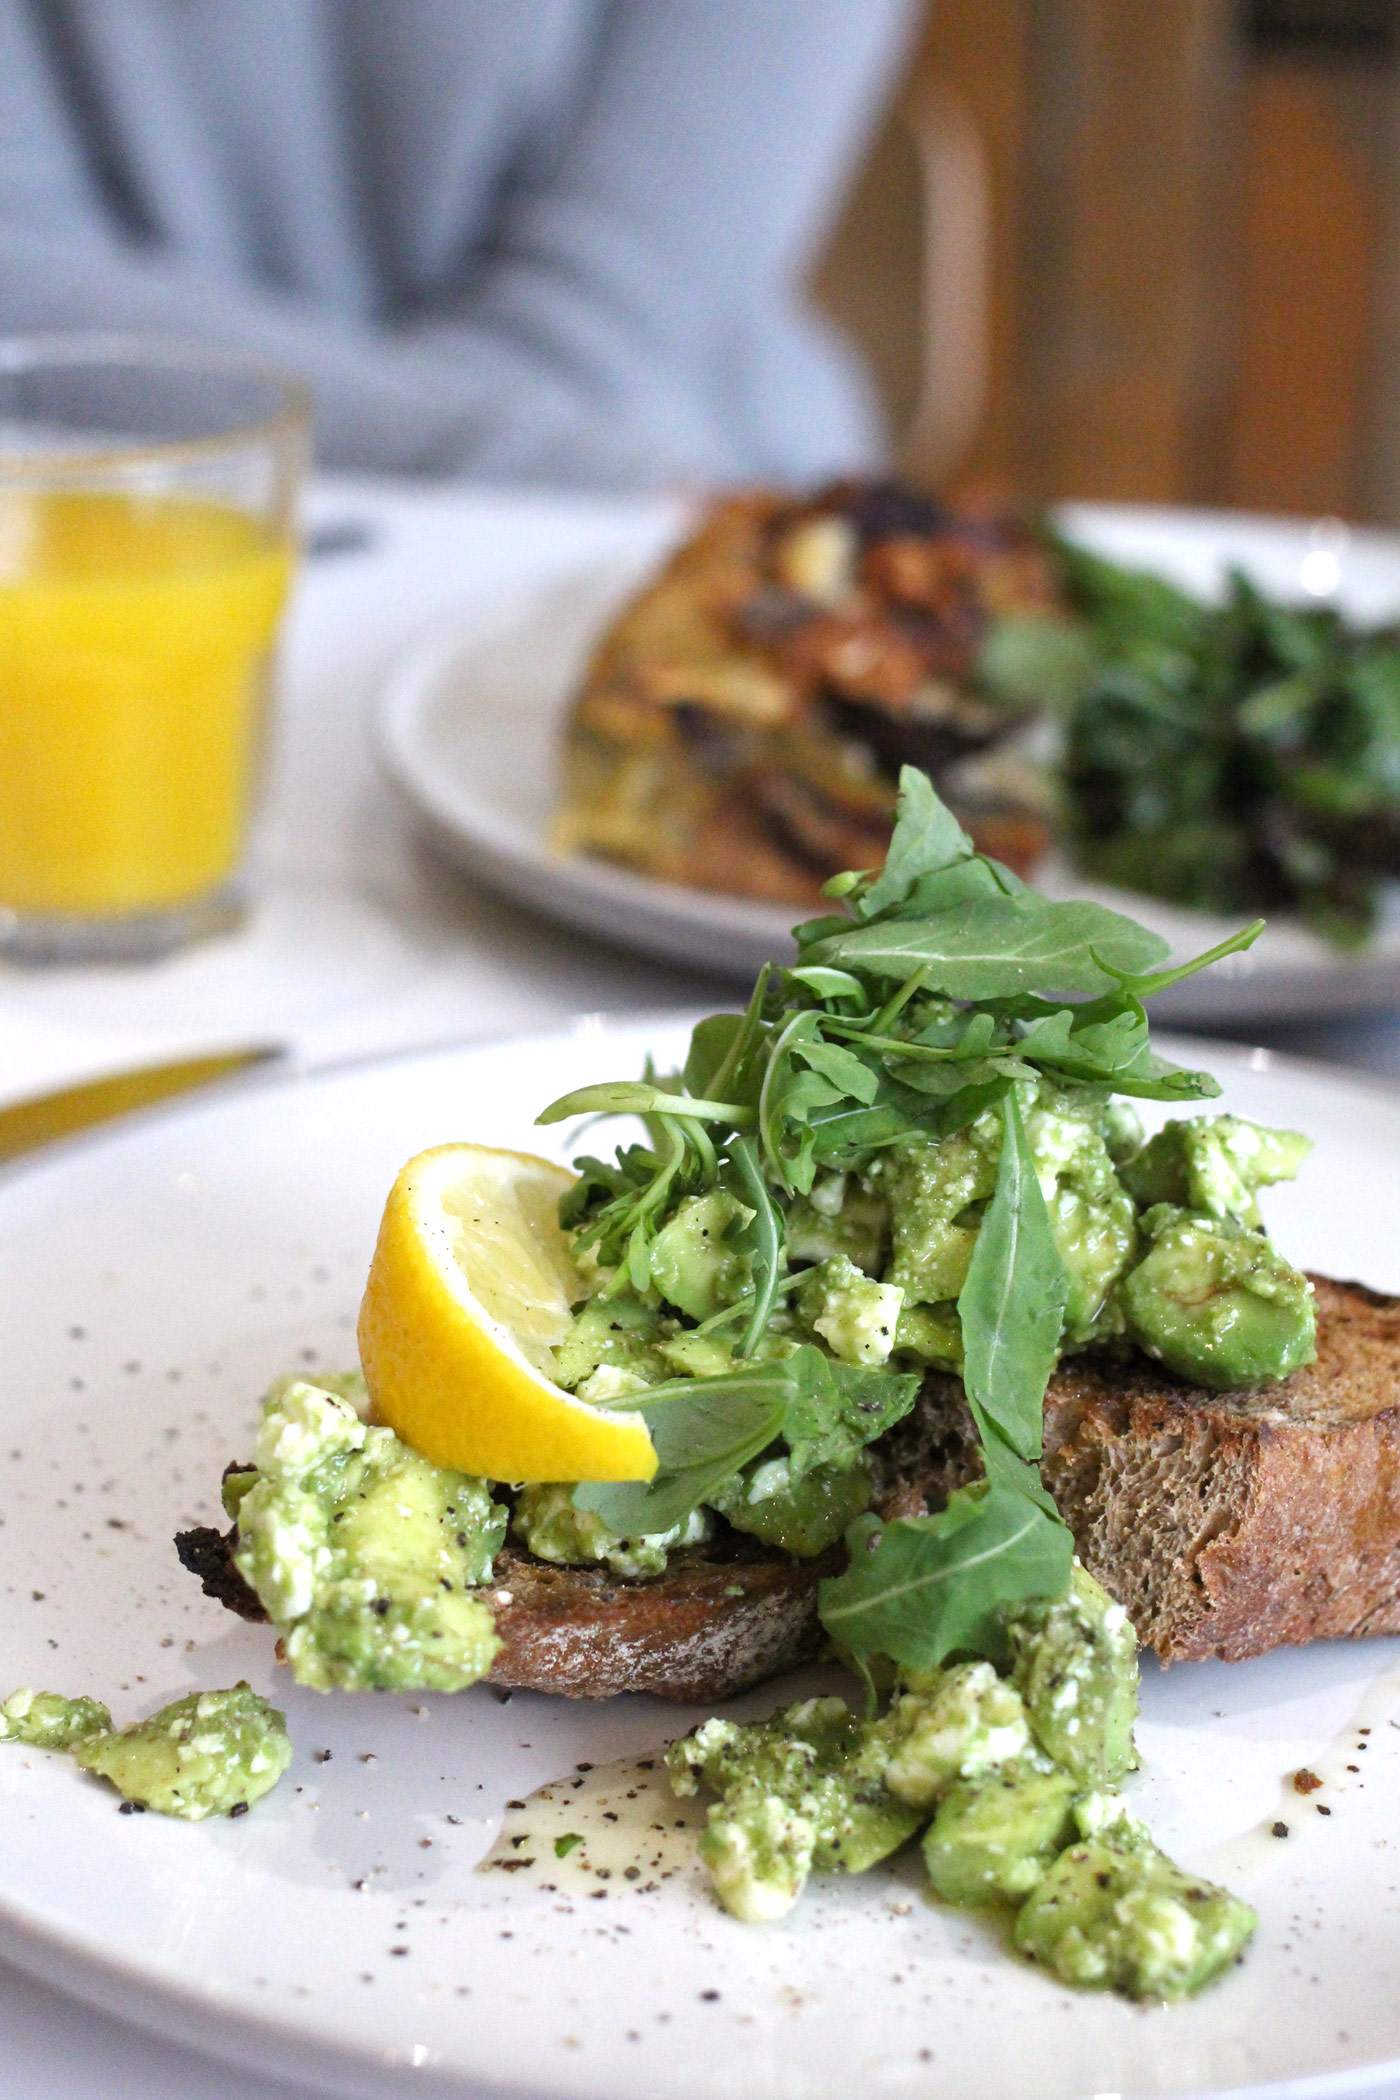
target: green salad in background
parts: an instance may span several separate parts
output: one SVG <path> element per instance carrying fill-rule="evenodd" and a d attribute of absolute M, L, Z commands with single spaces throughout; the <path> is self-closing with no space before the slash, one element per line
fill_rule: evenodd
<path fill-rule="evenodd" d="M 1285 605 L 1233 569 L 1219 602 L 1205 602 L 1154 574 L 1135 571 L 1050 535 L 1070 620 L 1017 619 L 991 631 L 983 670 L 1005 698 L 1051 709 L 1064 738 L 1057 764 L 1067 840 L 1076 865 L 1105 881 L 1217 913 L 1282 909 L 1296 911 L 1320 934 L 1343 945 L 1361 944 L 1375 928 L 1383 881 L 1400 873 L 1400 625 L 1367 631 L 1329 605 Z"/>

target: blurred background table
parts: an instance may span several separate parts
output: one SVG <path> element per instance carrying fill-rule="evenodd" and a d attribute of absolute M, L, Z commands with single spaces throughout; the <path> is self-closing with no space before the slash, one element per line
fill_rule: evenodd
<path fill-rule="evenodd" d="M 424 1041 L 535 1028 L 579 1010 L 705 1003 L 719 988 L 530 918 L 453 875 L 420 845 L 376 772 L 368 721 L 387 666 L 423 626 L 456 611 L 464 624 L 575 573 L 645 557 L 676 529 L 681 507 L 651 500 L 610 501 L 324 481 L 308 505 L 309 544 L 333 549 L 306 561 L 291 620 L 269 789 L 255 860 L 256 906 L 239 932 L 157 965 L 93 970 L 0 968 L 0 1099 L 195 1049 L 277 1041 L 311 1063 Z M 1395 1014 L 1250 1031 L 1273 1047 L 1400 1074 L 1400 1033 Z"/>
<path fill-rule="evenodd" d="M 698 1006 L 732 993 L 533 919 L 461 881 L 427 855 L 377 776 L 367 722 L 386 666 L 423 625 L 457 608 L 462 621 L 611 558 L 635 559 L 661 547 L 681 516 L 678 506 L 324 481 L 314 489 L 307 517 L 312 539 L 340 547 L 308 559 L 292 614 L 274 759 L 257 858 L 258 903 L 238 933 L 156 966 L 90 971 L 0 969 L 0 1100 L 194 1049 L 276 1040 L 308 1064 L 422 1042 L 540 1028 L 582 1010 Z M 1 2091 L 40 2100 L 270 2100 L 276 2089 L 130 2031 L 0 1968 Z M 1400 1018 L 1394 1014 L 1257 1031 L 1271 1046 L 1400 1076 Z"/>

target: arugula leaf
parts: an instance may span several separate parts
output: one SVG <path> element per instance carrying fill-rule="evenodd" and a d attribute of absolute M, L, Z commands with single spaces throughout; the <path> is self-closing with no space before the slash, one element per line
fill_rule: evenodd
<path fill-rule="evenodd" d="M 969 1268 L 958 1303 L 964 1350 L 963 1382 L 985 1444 L 989 1428 L 1002 1436 L 1011 1450 L 1027 1462 L 1039 1457 L 1043 1443 L 1043 1408 L 1046 1389 L 1058 1356 L 1068 1284 L 1014 1092 L 1008 1091 L 1002 1105 L 1003 1139 L 995 1187 L 974 1242 Z"/>
<path fill-rule="evenodd" d="M 1103 991 L 1119 980 L 1153 968 L 1168 952 L 1162 937 L 1119 914 L 1092 902 L 1056 903 L 1029 892 L 974 901 L 965 908 L 916 921 L 886 920 L 855 926 L 817 942 L 811 959 L 883 978 L 902 978 L 923 967 L 929 986 L 947 996 L 969 1000 L 995 999 L 1027 992 Z"/>
<path fill-rule="evenodd" d="M 766 1328 L 776 1298 L 783 1260 L 783 1223 L 765 1183 L 748 1140 L 736 1137 L 729 1146 L 729 1157 L 745 1201 L 754 1214 L 739 1234 L 733 1235 L 734 1243 L 749 1254 L 752 1266 L 754 1301 L 737 1353 L 744 1358 L 752 1355 Z"/>
<path fill-rule="evenodd" d="M 823 1001 L 839 1001 L 852 1000 L 863 1006 L 868 1005 L 868 995 L 860 980 L 847 972 L 816 965 L 799 965 L 787 970 L 786 975 L 789 982 L 798 984 Z"/>
<path fill-rule="evenodd" d="M 790 1399 L 812 1372 L 806 1357 L 822 1358 L 812 1347 L 775 1362 L 749 1365 L 715 1377 L 675 1379 L 617 1401 L 616 1409 L 642 1415 L 658 1453 L 658 1470 L 651 1483 L 584 1483 L 574 1490 L 574 1506 L 598 1515 L 619 1537 L 634 1538 L 668 1530 L 680 1523 L 721 1483 L 780 1436 Z"/>
<path fill-rule="evenodd" d="M 805 1344 L 774 1361 L 746 1364 L 717 1377 L 676 1379 L 611 1403 L 614 1410 L 642 1414 L 657 1450 L 659 1468 L 651 1483 L 585 1483 L 574 1489 L 574 1506 L 599 1515 L 620 1537 L 633 1538 L 671 1529 L 742 1467 L 780 1438 L 788 1442 L 799 1474 L 821 1465 L 848 1465 L 860 1449 L 909 1410 L 918 1392 L 919 1376 L 837 1365 L 813 1344 Z"/>
<path fill-rule="evenodd" d="M 703 1020 L 694 1029 L 680 1083 L 684 1093 L 710 1097 L 723 1091 L 748 1107 L 755 1107 L 761 1075 L 756 1054 L 763 1032 L 763 1010 L 772 968 L 765 964 L 760 971 L 743 1015 L 724 1014 Z"/>
<path fill-rule="evenodd" d="M 1109 958 L 1095 956 L 1101 968 L 1123 990 L 1142 1001 L 1193 976 L 1227 956 L 1249 949 L 1265 929 L 1264 919 L 1256 919 L 1210 949 L 1179 965 L 1139 974 Z"/>
<path fill-rule="evenodd" d="M 819 1039 L 809 1042 L 794 1044 L 793 1055 L 822 1075 L 839 1090 L 838 1097 L 846 1096 L 868 1106 L 877 1096 L 879 1082 L 878 1072 L 866 1065 L 854 1051 Z"/>
<path fill-rule="evenodd" d="M 918 1094 L 886 1074 L 880 1078 L 875 1100 L 867 1105 L 843 1097 L 813 1110 L 807 1120 L 811 1167 L 844 1165 L 921 1129 L 930 1129 L 932 1120 Z"/>
<path fill-rule="evenodd" d="M 826 1378 L 815 1377 L 791 1399 L 782 1433 L 793 1458 L 794 1472 L 801 1475 L 818 1466 L 848 1466 L 865 1447 L 906 1415 L 913 1406 L 921 1381 L 920 1373 L 906 1374 L 844 1365 L 823 1359 Z"/>
<path fill-rule="evenodd" d="M 1076 1008 L 1061 1008 L 1032 1019 L 1016 1046 L 1019 1056 L 1072 1082 L 1106 1085 L 1139 1098 L 1181 1100 L 1211 1098 L 1221 1090 L 1210 1074 L 1178 1066 L 1157 1056 L 1150 1048 L 1148 1019 L 1140 1000 L 1127 993 Z"/>
<path fill-rule="evenodd" d="M 902 904 L 918 880 L 974 855 L 974 844 L 937 794 L 928 775 L 908 764 L 901 769 L 896 820 L 884 868 L 855 906 L 860 917 L 870 919 L 888 907 Z"/>
<path fill-rule="evenodd" d="M 1074 1545 L 1066 1526 L 1008 1480 L 990 1479 L 954 1493 L 943 1511 L 932 1516 L 897 1519 L 883 1525 L 873 1514 L 857 1520 L 847 1535 L 850 1563 L 844 1574 L 821 1582 L 818 1601 L 822 1623 L 835 1642 L 859 1658 L 881 1654 L 908 1669 L 933 1669 L 952 1654 L 973 1653 L 1004 1661 L 1006 1609 L 1032 1598 L 1060 1596 L 1068 1584 Z"/>
<path fill-rule="evenodd" d="M 793 937 L 800 953 L 804 955 L 809 948 L 832 934 L 846 930 L 852 922 L 847 914 L 831 914 L 804 921 L 792 929 Z"/>
<path fill-rule="evenodd" d="M 1002 864 L 984 856 L 977 856 L 920 878 L 900 905 L 885 912 L 882 918 L 905 920 L 935 916 L 977 899 L 1019 895 L 1027 892 L 1027 886 Z"/>
<path fill-rule="evenodd" d="M 688 1117 L 745 1127 L 755 1121 L 755 1110 L 741 1103 L 700 1099 L 642 1081 L 617 1081 L 584 1086 L 555 1100 L 536 1116 L 537 1125 L 552 1124 L 578 1115 L 657 1114 L 669 1117 Z"/>
<path fill-rule="evenodd" d="M 966 1087 L 999 1080 L 1036 1079 L 1035 1067 L 1009 1054 L 988 1058 L 959 1059 L 930 1064 L 907 1061 L 894 1056 L 889 1057 L 887 1068 L 898 1081 L 923 1096 L 943 1100 L 950 1098 Z"/>

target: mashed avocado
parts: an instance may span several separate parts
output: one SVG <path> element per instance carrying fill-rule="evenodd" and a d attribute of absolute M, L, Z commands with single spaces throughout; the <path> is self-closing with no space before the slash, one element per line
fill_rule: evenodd
<path fill-rule="evenodd" d="M 613 1573 L 626 1579 L 646 1579 L 663 1573 L 671 1549 L 705 1543 L 715 1528 L 709 1513 L 698 1509 L 667 1531 L 628 1540 L 617 1536 L 596 1514 L 574 1507 L 571 1485 L 552 1483 L 526 1486 L 516 1496 L 510 1522 L 511 1533 L 536 1557 L 560 1565 L 604 1565 Z"/>
<path fill-rule="evenodd" d="M 27 1687 L 16 1690 L 0 1707 L 0 1741 L 10 1741 L 47 1750 L 69 1750 L 89 1736 L 111 1731 L 111 1715 L 105 1705 L 86 1697 L 70 1698 L 57 1693 L 37 1691 Z"/>
<path fill-rule="evenodd" d="M 459 1690 L 487 1673 L 499 1646 L 489 1606 L 478 1593 L 504 1537 L 508 1515 L 483 1482 L 440 1468 L 415 1454 L 387 1428 L 366 1425 L 351 1403 L 325 1387 L 294 1378 L 274 1387 L 265 1403 L 252 1472 L 235 1480 L 236 1564 L 282 1635 L 286 1659 L 298 1681 L 315 1689 Z"/>
<path fill-rule="evenodd" d="M 291 1761 L 291 1748 L 283 1716 L 244 1682 L 227 1690 L 189 1693 L 129 1729 L 87 1737 L 76 1746 L 75 1757 L 83 1768 L 109 1781 L 125 1798 L 161 1814 L 196 1821 L 244 1809 L 272 1789 Z"/>
<path fill-rule="evenodd" d="M 722 1902 L 736 1916 L 751 1923 L 777 1920 L 794 1906 L 812 1869 L 861 1872 L 900 1847 L 918 1828 L 919 1815 L 894 1797 L 863 1757 L 868 1732 L 839 1698 L 816 1698 L 791 1706 L 767 1722 L 746 1727 L 718 1717 L 670 1748 L 666 1756 L 673 1790 L 680 1796 L 694 1795 L 703 1783 L 721 1796 L 710 1810 L 699 1848 Z"/>
<path fill-rule="evenodd" d="M 1254 1928 L 1254 1913 L 1227 1893 L 1183 1873 L 1153 1846 L 1112 1787 L 1136 1763 L 1131 1735 L 1137 1707 L 1136 1640 L 1122 1610 L 1077 1563 L 1067 1597 L 1009 1618 L 1005 1674 L 984 1659 L 902 1676 L 883 1716 L 862 1720 L 839 1699 L 812 1699 L 750 1726 L 716 1718 L 670 1748 L 667 1761 L 673 1789 L 686 1796 L 703 1784 L 718 1795 L 699 1846 L 721 1903 L 746 1922 L 776 1921 L 792 1909 L 813 1870 L 861 1871 L 923 1830 L 922 1855 L 935 1893 L 953 1905 L 1019 1907 L 1013 1943 L 1067 1982 L 1115 1989 L 1134 1997 L 1176 1997 L 1201 1988 L 1239 1954 Z"/>
<path fill-rule="evenodd" d="M 1314 1337 L 1309 1287 L 1258 1230 L 1257 1189 L 1295 1174 L 1309 1149 L 1304 1139 L 1223 1116 L 1173 1121 L 1143 1147 L 1132 1112 L 1125 1118 L 1100 1089 L 1039 1082 L 1019 1082 L 1024 1128 L 1068 1284 L 1061 1348 L 1074 1349 L 1126 1335 L 1181 1374 L 1221 1388 L 1278 1380 L 1313 1357 Z M 949 1138 L 906 1142 L 871 1160 L 864 1179 L 887 1203 L 892 1251 L 884 1279 L 902 1291 L 894 1349 L 953 1371 L 962 1369 L 957 1299 L 965 1283 L 982 1213 L 994 1190 L 1001 1145 L 1000 1119 L 988 1112 Z M 1177 1277 L 1181 1233 L 1196 1230 L 1195 1247 L 1230 1248 L 1216 1257 L 1217 1272 Z M 1169 1221 L 1181 1227 L 1163 1256 L 1154 1245 Z"/>
<path fill-rule="evenodd" d="M 21 1689 L 0 1706 L 0 1738 L 51 1750 L 70 1750 L 81 1767 L 111 1783 L 134 1806 L 184 1820 L 200 1821 L 215 1815 L 241 1813 L 275 1786 L 292 1757 L 283 1714 L 241 1682 L 230 1689 L 188 1693 L 127 1730 L 114 1730 L 107 1707 L 92 1699 Z"/>
<path fill-rule="evenodd" d="M 1201 1990 L 1242 1953 L 1258 1922 L 1251 1908 L 1221 1888 L 1179 1870 L 1134 1824 L 1119 1822 L 1103 1836 L 1065 1849 L 1033 1888 L 1017 1918 L 1013 1936 L 1018 1949 L 1066 1982 L 1082 1988 L 1112 1989 L 1132 1998 L 1179 1998 Z"/>

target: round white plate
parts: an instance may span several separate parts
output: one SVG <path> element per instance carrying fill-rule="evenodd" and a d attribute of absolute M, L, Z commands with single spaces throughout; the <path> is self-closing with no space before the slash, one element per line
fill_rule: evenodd
<path fill-rule="evenodd" d="M 465 631 L 460 615 L 426 635 L 392 672 L 379 707 L 375 732 L 384 769 L 432 840 L 465 870 L 546 915 L 646 953 L 734 977 L 751 978 L 764 960 L 787 958 L 796 909 L 685 889 L 592 857 L 560 854 L 550 845 L 562 729 L 593 638 L 641 578 L 634 563 L 581 578 Z M 1239 564 L 1265 588 L 1294 598 L 1334 596 L 1354 617 L 1376 623 L 1400 616 L 1400 536 L 1228 514 L 1084 506 L 1060 514 L 1067 531 L 1108 555 L 1158 570 L 1202 591 L 1217 587 L 1226 565 Z M 1184 1025 L 1229 1025 L 1372 1008 L 1400 999 L 1400 909 L 1393 904 L 1375 941 L 1362 956 L 1340 952 L 1285 917 L 1274 922 L 1253 950 L 1164 994 L 1159 1012 Z M 1091 884 L 1052 857 L 1036 879 L 1051 894 L 1099 897 L 1160 930 L 1178 954 L 1199 953 L 1238 924 Z"/>
<path fill-rule="evenodd" d="M 260 1388 L 288 1367 L 344 1363 L 380 1204 L 399 1163 L 418 1147 L 458 1135 L 549 1150 L 568 1133 L 533 1131 L 533 1113 L 562 1087 L 677 1061 L 685 1032 L 660 1019 L 343 1068 L 310 1080 L 265 1080 L 71 1144 L 0 1178 L 0 1331 L 6 1343 L 0 1567 L 6 1680 L 97 1694 L 128 1720 L 189 1689 L 249 1680 L 287 1709 L 297 1757 L 282 1787 L 244 1819 L 193 1827 L 131 1814 L 63 1758 L 0 1746 L 0 1953 L 129 2018 L 253 2065 L 366 2096 L 419 2090 L 578 2100 L 818 2100 L 834 2092 L 1005 2100 L 1011 2095 L 1349 2094 L 1400 2068 L 1399 1641 L 1344 1645 L 1145 1675 L 1144 1774 L 1131 1790 L 1168 1847 L 1199 1872 L 1223 1875 L 1259 1907 L 1261 1931 L 1246 1964 L 1199 2001 L 1165 2012 L 1065 1992 L 1003 1953 L 992 1925 L 925 1900 L 917 1856 L 850 1882 L 825 1881 L 782 1927 L 744 1928 L 715 1908 L 682 1832 L 658 1839 L 645 1819 L 695 1821 L 679 1804 L 612 1791 L 622 1823 L 605 1827 L 586 1806 L 593 1778 L 545 1825 L 531 1809 L 509 1827 L 546 1835 L 507 1854 L 544 1867 L 478 1871 L 510 1801 L 624 1755 L 645 1756 L 697 1716 L 636 1697 L 594 1706 L 479 1690 L 455 1697 L 321 1696 L 297 1688 L 272 1663 L 270 1634 L 226 1616 L 177 1566 L 169 1538 L 180 1525 L 214 1519 L 223 1462 L 247 1453 Z M 1335 1074 L 1214 1047 L 1230 1108 L 1314 1132 L 1319 1146 L 1301 1187 L 1279 1192 L 1271 1210 L 1282 1245 L 1306 1263 L 1400 1288 L 1400 1105 Z M 1310 1800 L 1288 1791 L 1285 1776 L 1308 1765 L 1326 1782 Z M 556 1864 L 549 1831 L 587 1832 L 584 1850 Z M 610 1880 L 584 1869 L 613 1844 Z M 752 1713 L 793 1692 L 750 1694 Z"/>

